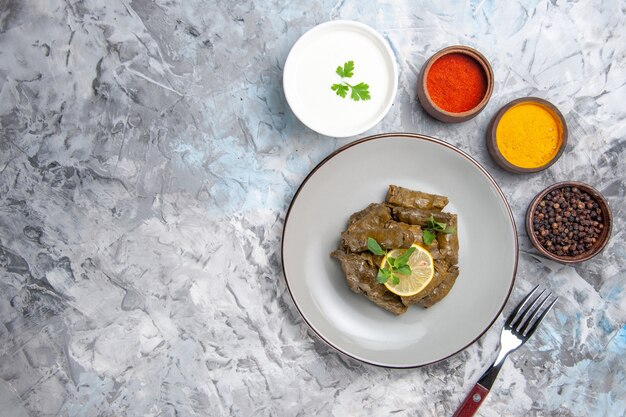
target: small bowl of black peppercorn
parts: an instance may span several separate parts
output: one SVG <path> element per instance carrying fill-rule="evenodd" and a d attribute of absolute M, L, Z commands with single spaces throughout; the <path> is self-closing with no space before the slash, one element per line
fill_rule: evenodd
<path fill-rule="evenodd" d="M 583 262 L 595 256 L 605 247 L 609 240 L 612 228 L 612 214 L 607 202 L 597 190 L 586 184 L 578 182 L 561 182 L 548 187 L 537 195 L 530 204 L 526 216 L 526 225 L 527 233 L 532 244 L 541 254 L 550 259 L 566 264 Z"/>

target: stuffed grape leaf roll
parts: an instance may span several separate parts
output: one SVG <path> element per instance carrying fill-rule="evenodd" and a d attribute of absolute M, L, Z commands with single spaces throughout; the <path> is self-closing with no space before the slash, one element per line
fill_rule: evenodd
<path fill-rule="evenodd" d="M 394 185 L 389 185 L 386 200 L 387 203 L 409 208 L 432 209 L 440 211 L 448 204 L 448 197 L 416 191 Z"/>
<path fill-rule="evenodd" d="M 330 254 L 339 261 L 350 289 L 355 293 L 364 295 L 375 304 L 396 315 L 403 314 L 409 308 L 402 301 L 400 297 L 387 290 L 385 286 L 378 283 L 376 277 L 378 270 L 378 265 L 383 258 L 365 253 L 357 254 L 351 253 L 347 253 L 341 250 L 336 250 Z"/>

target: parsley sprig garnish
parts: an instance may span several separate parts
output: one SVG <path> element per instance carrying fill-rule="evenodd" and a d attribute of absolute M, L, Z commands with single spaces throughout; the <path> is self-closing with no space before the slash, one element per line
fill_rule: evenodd
<path fill-rule="evenodd" d="M 415 247 L 409 247 L 403 254 L 396 258 L 387 256 L 384 267 L 379 269 L 376 278 L 378 283 L 383 284 L 390 280 L 393 285 L 398 285 L 400 281 L 400 277 L 398 275 L 411 275 L 411 269 L 408 263 L 410 257 L 415 250 Z M 378 242 L 374 238 L 368 237 L 367 242 L 367 246 L 369 251 L 376 255 L 383 256 L 387 255 L 387 251 L 382 249 Z"/>
<path fill-rule="evenodd" d="M 442 222 L 437 222 L 434 218 L 433 214 L 431 214 L 426 226 L 424 227 L 423 232 L 423 240 L 425 245 L 429 245 L 433 242 L 437 235 L 437 233 L 452 234 L 456 232 L 455 227 L 451 226 L 447 226 L 447 224 Z"/>
<path fill-rule="evenodd" d="M 341 66 L 337 67 L 336 72 L 342 79 L 341 83 L 332 84 L 331 89 L 339 96 L 343 98 L 347 96 L 348 91 L 352 90 L 350 96 L 354 101 L 366 100 L 370 100 L 371 98 L 369 91 L 369 85 L 365 83 L 361 82 L 355 85 L 350 85 L 344 78 L 351 78 L 354 74 L 354 70 L 355 66 L 353 61 L 346 61 L 343 67 Z"/>

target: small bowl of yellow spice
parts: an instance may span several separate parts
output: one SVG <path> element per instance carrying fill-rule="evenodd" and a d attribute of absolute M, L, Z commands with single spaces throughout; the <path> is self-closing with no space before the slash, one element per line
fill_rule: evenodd
<path fill-rule="evenodd" d="M 560 111 L 553 105 L 544 99 L 533 97 L 524 97 L 512 101 L 501 108 L 493 118 L 487 132 L 487 145 L 489 153 L 497 164 L 505 170 L 516 173 L 531 173 L 543 170 L 552 165 L 561 155 L 567 143 L 568 133 L 566 123 Z"/>

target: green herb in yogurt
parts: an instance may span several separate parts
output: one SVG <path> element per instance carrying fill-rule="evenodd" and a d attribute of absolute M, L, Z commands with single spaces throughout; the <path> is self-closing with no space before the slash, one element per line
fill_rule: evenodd
<path fill-rule="evenodd" d="M 341 83 L 336 83 L 331 86 L 331 90 L 335 91 L 338 96 L 345 98 L 350 91 L 350 98 L 355 101 L 366 100 L 370 100 L 371 98 L 369 90 L 369 85 L 363 82 L 353 85 L 349 84 L 344 78 L 351 78 L 354 74 L 355 64 L 354 66 L 354 61 L 346 61 L 343 66 L 337 66 L 336 73 L 342 78 Z"/>

